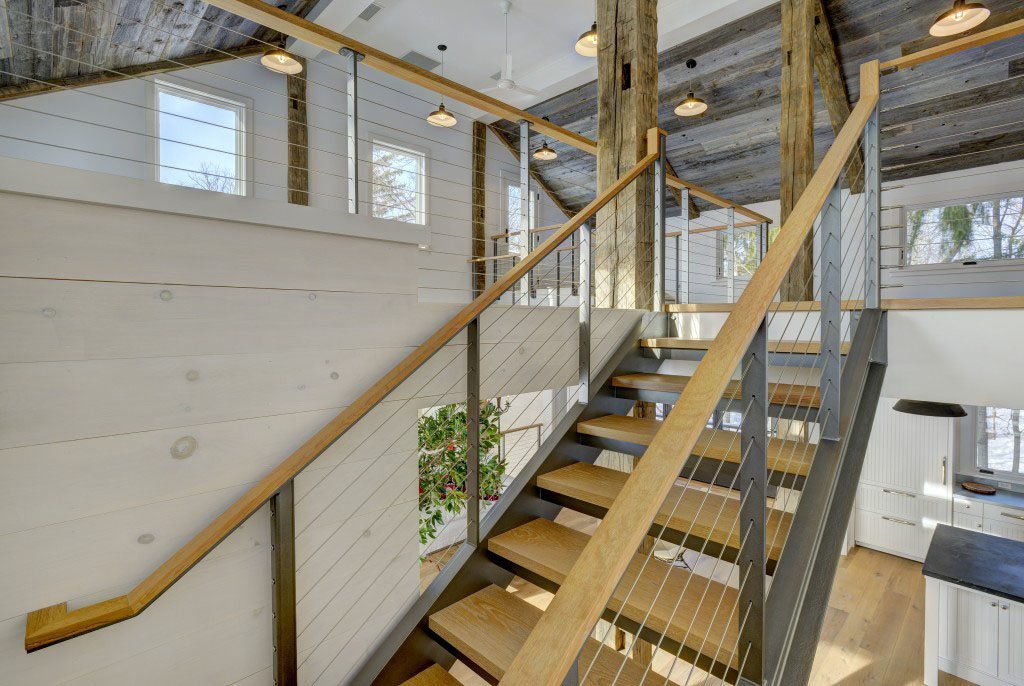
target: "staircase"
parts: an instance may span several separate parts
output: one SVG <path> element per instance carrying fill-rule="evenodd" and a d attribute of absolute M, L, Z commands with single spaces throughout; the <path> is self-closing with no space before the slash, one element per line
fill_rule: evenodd
<path fill-rule="evenodd" d="M 483 523 L 479 548 L 446 573 L 410 612 L 356 679 L 357 683 L 458 684 L 446 670 L 457 658 L 491 683 L 501 679 L 544 612 L 507 588 L 515 576 L 554 593 L 566 579 L 591 537 L 559 521 L 563 509 L 601 519 L 619 498 L 630 474 L 594 463 L 608 450 L 641 457 L 663 426 L 662 420 L 632 416 L 637 402 L 675 403 L 691 377 L 652 371 L 687 342 L 676 338 L 633 340 L 600 374 L 589 406 L 546 443 L 516 497 Z M 736 477 L 741 457 L 736 432 L 705 429 L 654 519 L 649 534 L 680 548 L 650 559 L 643 549 L 634 555 L 625 574 L 633 589 L 621 583 L 608 601 L 602 616 L 629 634 L 642 627 L 639 637 L 680 658 L 668 683 L 685 683 L 690 665 L 728 683 L 737 683 L 740 667 L 738 618 L 720 610 L 736 605 L 740 589 L 708 571 L 705 561 L 716 560 L 729 566 L 740 558 L 741 492 Z M 767 482 L 799 494 L 812 479 L 824 482 L 832 465 L 814 466 L 822 453 L 830 453 L 833 442 L 774 438 L 767 445 Z M 860 396 L 852 405 L 870 415 L 881 386 L 858 383 L 874 365 L 876 374 L 884 373 L 884 360 L 871 360 L 871 350 L 878 351 L 882 312 L 864 312 L 852 341 L 842 347 L 848 361 L 844 366 L 845 396 Z M 586 684 L 664 684 L 666 677 L 602 643 L 600 634 L 587 640 L 579 656 L 580 678 L 587 669 Z M 776 420 L 801 414 L 817 419 L 821 404 L 819 386 L 781 382 L 770 385 L 769 416 Z M 775 497 L 766 497 L 766 575 L 776 574 L 796 515 Z M 790 351 L 771 370 L 782 374 L 814 363 L 819 352 L 817 344 Z M 732 409 L 743 393 L 737 382 L 728 384 L 718 406 Z M 848 521 L 852 498 L 839 512 L 818 511 L 817 516 Z M 847 455 L 844 463 L 857 469 L 864 452 Z"/>

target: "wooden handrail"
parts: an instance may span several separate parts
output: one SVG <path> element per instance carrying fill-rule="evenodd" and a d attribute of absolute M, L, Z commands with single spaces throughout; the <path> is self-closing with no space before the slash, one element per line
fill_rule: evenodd
<path fill-rule="evenodd" d="M 984 31 L 954 40 L 881 63 L 880 67 L 883 73 L 888 73 L 916 66 L 926 62 L 1017 35 L 1024 33 L 1024 18 Z"/>
<path fill-rule="evenodd" d="M 26 625 L 25 648 L 30 652 L 133 617 L 145 609 L 273 496 L 279 490 L 342 436 L 345 432 L 460 332 L 508 289 L 520 281 L 551 252 L 658 159 L 657 137 L 648 136 L 648 154 L 631 169 L 564 224 L 554 233 L 440 328 L 250 489 L 173 555 L 125 595 L 69 611 L 65 602 L 29 613 Z"/>
<path fill-rule="evenodd" d="M 851 153 L 857 148 L 863 129 L 874 112 L 879 98 L 879 62 L 874 60 L 861 66 L 861 98 L 793 209 L 770 250 L 738 300 L 723 327 L 647 450 L 501 681 L 504 686 L 559 686 L 579 651 L 602 612 L 691 453 L 780 286 Z"/>
<path fill-rule="evenodd" d="M 730 227 L 727 225 L 716 225 L 711 226 L 691 228 L 688 233 L 691 234 L 696 234 L 713 232 L 726 230 Z M 740 229 L 760 226 L 765 222 L 759 221 L 749 221 L 745 222 L 738 222 L 734 224 L 734 228 Z M 670 238 L 677 237 L 682 235 L 682 231 L 665 232 L 665 238 Z"/>
<path fill-rule="evenodd" d="M 378 70 L 509 121 L 528 121 L 534 130 L 555 140 L 593 155 L 597 154 L 597 142 L 480 92 L 438 75 L 372 47 L 278 8 L 261 0 L 209 0 L 209 4 L 255 22 L 280 33 L 336 54 L 346 48 L 364 56 L 363 63 Z M 670 175 L 666 178 L 668 185 L 677 189 L 688 188 L 692 194 L 722 207 L 733 207 L 740 214 L 759 221 L 772 220 L 698 186 Z"/>

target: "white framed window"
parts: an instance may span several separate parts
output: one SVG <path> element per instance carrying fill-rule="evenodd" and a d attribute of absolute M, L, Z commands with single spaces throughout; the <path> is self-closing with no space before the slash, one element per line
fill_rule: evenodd
<path fill-rule="evenodd" d="M 522 253 L 524 244 L 522 226 L 522 188 L 519 182 L 518 174 L 513 175 L 510 171 L 501 170 L 502 204 L 503 219 L 509 234 L 508 242 L 509 252 L 518 254 Z M 536 214 L 539 203 L 538 193 L 531 191 L 528 197 L 527 221 L 529 229 L 535 228 L 537 224 Z"/>
<path fill-rule="evenodd" d="M 237 195 L 248 195 L 248 118 L 251 107 L 245 99 L 209 90 L 202 90 L 158 78 L 153 85 L 154 156 L 156 180 L 165 183 Z"/>
<path fill-rule="evenodd" d="M 731 260 L 733 256 L 730 243 L 730 238 L 728 230 L 720 230 L 716 244 L 717 270 L 717 277 L 722 278 L 727 277 L 731 261 L 733 272 L 733 276 L 737 278 L 751 278 L 760 262 L 758 251 L 758 239 L 760 227 L 744 228 L 735 229 L 735 261 Z M 779 226 L 769 226 L 768 235 L 769 244 L 778 234 Z"/>
<path fill-rule="evenodd" d="M 974 265 L 974 263 L 1024 259 L 1024 191 L 1006 195 L 982 197 L 954 203 L 921 205 L 905 208 L 899 265 L 907 267 L 947 264 Z"/>
<path fill-rule="evenodd" d="M 974 418 L 975 467 L 978 473 L 1019 479 L 1024 478 L 1024 461 L 1022 461 L 1022 438 L 1024 438 L 1024 410 L 1011 408 L 993 407 L 973 407 Z"/>
<path fill-rule="evenodd" d="M 370 170 L 371 192 L 371 213 L 373 217 L 416 224 L 425 225 L 427 210 L 426 197 L 427 155 L 425 151 L 390 141 L 374 138 L 371 142 Z"/>

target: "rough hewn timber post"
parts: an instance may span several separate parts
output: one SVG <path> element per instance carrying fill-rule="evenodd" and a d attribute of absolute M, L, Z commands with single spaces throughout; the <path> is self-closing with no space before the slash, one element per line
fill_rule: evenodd
<path fill-rule="evenodd" d="M 598 0 L 596 4 L 599 36 L 598 72 L 598 132 L 597 179 L 598 191 L 608 187 L 646 154 L 646 131 L 657 124 L 657 0 Z M 597 307 L 651 308 L 653 293 L 653 173 L 647 172 L 598 213 L 595 237 L 594 289 Z"/>
<path fill-rule="evenodd" d="M 782 58 L 780 151 L 781 173 L 780 182 L 781 220 L 785 221 L 814 173 L 814 18 L 815 0 L 782 0 Z M 813 283 L 811 277 L 813 261 L 812 237 L 809 233 L 802 250 L 797 256 L 781 288 L 782 300 L 810 300 L 813 294 Z"/>

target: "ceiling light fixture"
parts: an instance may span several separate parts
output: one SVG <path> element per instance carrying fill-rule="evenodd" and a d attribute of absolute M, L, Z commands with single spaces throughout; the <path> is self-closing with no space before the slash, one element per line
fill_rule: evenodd
<path fill-rule="evenodd" d="M 674 111 L 676 115 L 684 117 L 690 117 L 699 115 L 707 111 L 708 105 L 703 99 L 696 97 L 692 89 L 692 79 L 691 77 L 690 90 L 687 96 L 680 104 L 675 107 Z M 697 62 L 693 59 L 688 59 L 685 65 L 691 70 L 697 66 Z"/>
<path fill-rule="evenodd" d="M 278 48 L 267 51 L 263 54 L 260 59 L 261 64 L 266 68 L 274 72 L 289 75 L 295 75 L 301 73 L 303 69 L 302 63 L 282 49 Z"/>
<path fill-rule="evenodd" d="M 575 51 L 579 54 L 586 57 L 596 57 L 598 50 L 598 39 L 597 24 L 595 20 L 590 29 L 580 36 L 575 44 Z"/>
<path fill-rule="evenodd" d="M 972 29 L 983 23 L 991 14 L 990 10 L 980 3 L 973 2 L 969 3 L 964 0 L 955 0 L 953 8 L 938 17 L 931 27 L 929 32 L 932 36 L 941 37 L 952 36 Z"/>
<path fill-rule="evenodd" d="M 554 160 L 558 157 L 557 152 L 549 146 L 546 140 L 542 145 L 533 155 L 534 158 L 539 160 L 546 161 Z"/>
<path fill-rule="evenodd" d="M 968 415 L 960 404 L 902 399 L 894 403 L 893 410 L 908 414 L 933 417 L 954 418 L 964 417 Z"/>
<path fill-rule="evenodd" d="M 447 128 L 455 126 L 458 123 L 456 117 L 446 110 L 443 100 L 439 105 L 438 109 L 431 113 L 426 117 L 426 121 L 433 126 Z M 446 45 L 442 44 L 437 46 L 441 54 L 440 67 L 441 77 L 444 78 L 444 54 L 447 49 Z"/>

